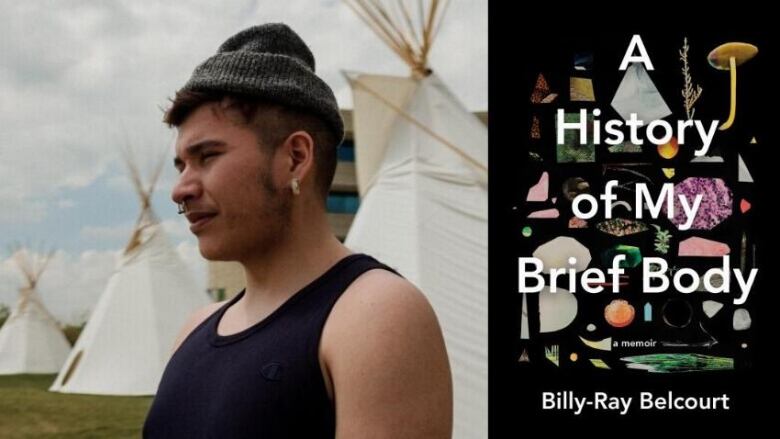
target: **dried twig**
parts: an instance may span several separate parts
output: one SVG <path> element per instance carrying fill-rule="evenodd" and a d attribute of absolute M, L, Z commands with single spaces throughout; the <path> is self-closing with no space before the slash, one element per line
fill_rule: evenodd
<path fill-rule="evenodd" d="M 702 92 L 702 88 L 700 85 L 696 85 L 696 89 L 694 90 L 689 70 L 688 59 L 688 52 L 689 48 L 686 37 L 682 48 L 679 52 L 681 60 L 683 64 L 682 71 L 685 85 L 681 93 L 684 99 L 684 104 L 687 116 L 689 120 L 693 118 L 695 110 L 693 106 L 700 96 Z"/>

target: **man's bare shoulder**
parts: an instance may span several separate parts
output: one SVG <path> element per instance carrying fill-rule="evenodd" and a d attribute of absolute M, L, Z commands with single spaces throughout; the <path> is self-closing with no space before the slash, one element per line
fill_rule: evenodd
<path fill-rule="evenodd" d="M 346 437 L 375 437 L 442 438 L 451 435 L 452 395 L 450 371 L 442 333 L 433 310 L 425 296 L 415 286 L 405 279 L 385 270 L 372 270 L 363 274 L 351 284 L 334 306 L 323 331 L 320 354 L 332 386 L 337 414 L 337 434 Z"/>
<path fill-rule="evenodd" d="M 378 328 L 383 325 L 396 325 L 401 323 L 415 326 L 418 331 L 424 329 L 434 335 L 440 334 L 440 329 L 432 307 L 422 292 L 414 285 L 404 278 L 384 269 L 375 269 L 366 272 L 356 279 L 344 292 L 335 305 L 327 321 L 326 329 L 335 329 L 322 335 L 349 336 L 354 330 L 367 329 L 366 325 Z"/>
<path fill-rule="evenodd" d="M 221 302 L 211 303 L 200 308 L 191 314 L 181 329 L 176 339 L 172 352 L 176 352 L 180 346 L 190 333 L 204 321 L 228 301 L 226 300 Z"/>
<path fill-rule="evenodd" d="M 376 312 L 385 315 L 389 312 L 397 312 L 402 314 L 389 316 L 393 318 L 399 318 L 410 313 L 419 318 L 435 319 L 435 315 L 428 301 L 420 290 L 410 282 L 404 278 L 384 269 L 376 269 L 368 271 L 360 276 L 346 289 L 337 303 L 331 315 L 336 320 L 344 320 L 358 322 L 373 318 L 369 316 Z"/>

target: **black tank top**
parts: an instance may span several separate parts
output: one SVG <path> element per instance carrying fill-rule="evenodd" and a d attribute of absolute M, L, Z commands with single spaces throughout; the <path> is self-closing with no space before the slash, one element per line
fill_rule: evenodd
<path fill-rule="evenodd" d="M 326 390 L 319 362 L 319 347 L 322 329 L 333 306 L 342 293 L 355 279 L 368 270 L 379 268 L 394 271 L 367 255 L 353 254 L 342 259 L 322 275 L 294 295 L 262 321 L 238 333 L 221 337 L 217 332 L 218 323 L 228 308 L 243 297 L 243 291 L 194 329 L 171 358 L 165 370 L 143 429 L 143 438 L 226 438 L 333 438 L 335 433 L 335 412 Z"/>

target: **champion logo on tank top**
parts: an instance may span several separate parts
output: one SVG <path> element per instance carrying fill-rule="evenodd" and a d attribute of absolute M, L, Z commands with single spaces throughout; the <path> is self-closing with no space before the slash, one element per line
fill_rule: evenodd
<path fill-rule="evenodd" d="M 267 364 L 262 368 L 261 373 L 263 377 L 270 381 L 281 381 L 283 377 L 283 367 L 280 363 L 276 362 L 272 362 Z"/>

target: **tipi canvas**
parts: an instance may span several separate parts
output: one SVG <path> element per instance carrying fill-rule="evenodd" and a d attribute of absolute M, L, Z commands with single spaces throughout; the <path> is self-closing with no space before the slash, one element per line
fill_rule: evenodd
<path fill-rule="evenodd" d="M 485 125 L 465 108 L 426 64 L 426 55 L 435 32 L 434 25 L 440 18 L 439 2 L 434 0 L 410 6 L 409 11 L 425 11 L 424 20 L 392 18 L 406 13 L 393 6 L 382 7 L 382 2 L 352 1 L 348 2 L 412 68 L 413 76 L 406 78 L 348 73 L 347 77 L 353 89 L 356 169 L 361 203 L 345 242 L 353 250 L 371 254 L 394 268 L 419 287 L 432 304 L 442 327 L 451 364 L 454 384 L 454 438 L 487 437 L 487 131 Z M 422 29 L 413 30 L 404 24 L 425 23 Z"/>
<path fill-rule="evenodd" d="M 42 257 L 31 255 L 21 248 L 14 253 L 13 258 L 23 274 L 26 283 L 20 290 L 20 296 L 10 315 L 0 330 L 0 374 L 43 374 L 56 373 L 64 362 L 71 348 L 58 323 L 43 304 L 35 288 L 52 254 Z"/>

